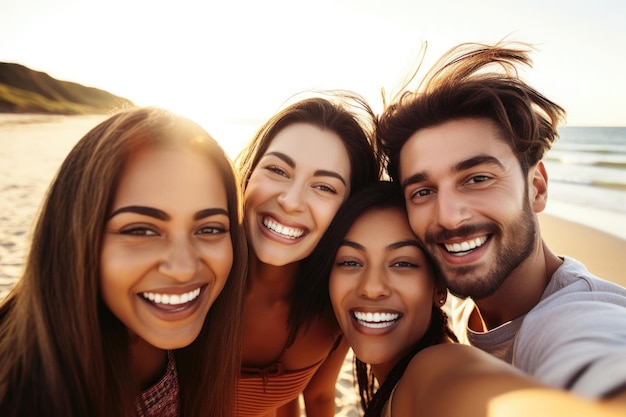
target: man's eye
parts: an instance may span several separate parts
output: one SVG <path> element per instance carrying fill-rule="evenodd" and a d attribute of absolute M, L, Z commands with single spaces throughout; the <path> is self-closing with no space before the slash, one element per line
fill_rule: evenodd
<path fill-rule="evenodd" d="M 416 190 L 411 194 L 411 198 L 419 198 L 428 196 L 434 193 L 434 191 L 430 189 L 424 188 Z"/>
<path fill-rule="evenodd" d="M 473 184 L 480 183 L 486 181 L 490 179 L 491 178 L 485 175 L 478 175 L 471 178 L 467 181 L 467 184 Z"/>

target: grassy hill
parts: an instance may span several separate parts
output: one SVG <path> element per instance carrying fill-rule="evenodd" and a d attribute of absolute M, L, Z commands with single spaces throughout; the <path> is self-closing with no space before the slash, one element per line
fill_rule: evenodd
<path fill-rule="evenodd" d="M 105 114 L 112 110 L 132 106 L 132 102 L 126 99 L 96 88 L 84 86 L 73 82 L 57 80 L 42 72 L 35 71 L 19 64 L 0 62 L 0 112 L 9 113 L 38 113 L 61 114 Z"/>

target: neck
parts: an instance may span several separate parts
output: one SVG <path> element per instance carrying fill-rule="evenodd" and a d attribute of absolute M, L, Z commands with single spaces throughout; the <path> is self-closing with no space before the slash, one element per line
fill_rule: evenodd
<path fill-rule="evenodd" d="M 262 262 L 251 252 L 250 259 L 248 277 L 247 290 L 248 294 L 252 292 L 267 292 L 280 299 L 287 299 L 292 290 L 295 283 L 299 262 L 278 266 L 267 264 Z"/>
<path fill-rule="evenodd" d="M 131 344 L 131 371 L 137 386 L 142 391 L 151 386 L 164 375 L 167 364 L 167 351 L 153 346 L 140 338 L 135 337 Z"/>
<path fill-rule="evenodd" d="M 527 313 L 536 306 L 543 294 L 553 274 L 563 261 L 551 252 L 540 237 L 535 249 L 531 255 L 510 274 L 500 288 L 491 296 L 475 301 L 478 311 L 473 314 L 469 325 L 472 330 L 479 331 L 490 330 Z"/>
<path fill-rule="evenodd" d="M 393 368 L 394 364 L 391 365 L 387 364 L 378 364 L 376 365 L 371 365 L 372 373 L 377 382 L 379 387 L 383 385 L 389 373 Z"/>

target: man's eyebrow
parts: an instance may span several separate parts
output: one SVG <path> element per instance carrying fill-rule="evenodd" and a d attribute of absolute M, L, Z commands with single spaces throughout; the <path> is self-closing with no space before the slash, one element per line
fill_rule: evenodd
<path fill-rule="evenodd" d="M 410 176 L 401 182 L 401 189 L 403 190 L 410 185 L 422 182 L 428 179 L 428 175 L 424 172 L 419 172 Z"/>
<path fill-rule="evenodd" d="M 295 169 L 296 165 L 295 161 L 287 155 L 283 153 L 275 151 L 271 151 L 273 152 L 268 152 L 264 155 L 269 155 L 276 156 L 287 164 L 293 169 Z M 314 172 L 314 176 L 328 176 L 333 177 L 339 179 L 346 186 L 346 180 L 338 173 L 333 171 L 325 170 L 318 170 Z"/>
<path fill-rule="evenodd" d="M 109 217 L 110 219 L 119 214 L 124 213 L 134 213 L 151 217 L 161 220 L 165 221 L 170 220 L 170 216 L 163 211 L 155 208 L 143 206 L 126 206 L 118 209 L 113 212 Z"/>
<path fill-rule="evenodd" d="M 504 165 L 500 161 L 500 160 L 490 155 L 481 154 L 459 162 L 452 168 L 452 172 L 460 172 L 481 165 L 492 164 L 504 169 Z M 403 180 L 400 187 L 404 190 L 407 186 L 426 181 L 429 177 L 426 172 L 418 172 Z"/>
<path fill-rule="evenodd" d="M 200 220 L 211 216 L 223 214 L 222 215 L 228 216 L 228 211 L 222 208 L 209 208 L 207 209 L 201 210 L 197 212 L 194 216 L 194 220 Z"/>
<path fill-rule="evenodd" d="M 453 171 L 458 172 L 472 168 L 481 165 L 488 165 L 490 164 L 499 166 L 500 168 L 504 168 L 504 165 L 496 158 L 490 155 L 481 154 L 471 158 L 461 161 L 454 166 Z"/>

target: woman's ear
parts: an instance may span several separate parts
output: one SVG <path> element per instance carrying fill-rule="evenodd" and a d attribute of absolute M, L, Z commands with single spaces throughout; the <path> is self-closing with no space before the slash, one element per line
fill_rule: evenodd
<path fill-rule="evenodd" d="M 441 308 L 445 303 L 447 299 L 448 291 L 447 293 L 447 288 L 442 284 L 437 284 L 433 295 L 433 304 L 438 307 Z"/>

